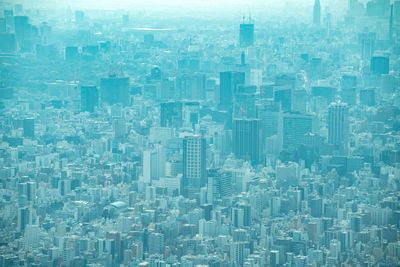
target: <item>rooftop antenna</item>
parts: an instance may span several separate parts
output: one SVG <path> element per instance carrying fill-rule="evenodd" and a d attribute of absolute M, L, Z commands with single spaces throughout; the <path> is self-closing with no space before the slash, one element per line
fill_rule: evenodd
<path fill-rule="evenodd" d="M 243 24 L 245 24 L 245 16 L 243 16 Z"/>

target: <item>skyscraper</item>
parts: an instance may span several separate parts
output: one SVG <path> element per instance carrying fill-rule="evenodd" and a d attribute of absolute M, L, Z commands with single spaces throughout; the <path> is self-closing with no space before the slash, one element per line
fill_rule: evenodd
<path fill-rule="evenodd" d="M 181 99 L 198 100 L 203 99 L 205 98 L 206 86 L 206 79 L 205 74 L 197 73 L 191 74 L 187 74 L 187 73 L 177 77 L 176 82 L 176 86 L 178 94 Z"/>
<path fill-rule="evenodd" d="M 343 103 L 333 103 L 329 106 L 328 123 L 328 143 L 334 145 L 336 149 L 342 150 L 347 146 L 348 138 L 349 127 L 348 116 L 348 106 Z"/>
<path fill-rule="evenodd" d="M 153 148 L 148 149 L 144 151 L 143 152 L 143 180 L 148 183 L 149 183 L 153 180 L 158 180 L 163 176 L 165 175 L 165 168 L 166 162 L 165 155 L 165 151 L 162 145 L 157 145 Z"/>
<path fill-rule="evenodd" d="M 388 74 L 389 72 L 389 57 L 377 56 L 375 56 L 371 58 L 370 65 L 371 72 L 376 75 Z"/>
<path fill-rule="evenodd" d="M 320 2 L 319 0 L 315 0 L 313 10 L 313 23 L 315 26 L 319 26 L 320 25 L 321 9 Z"/>
<path fill-rule="evenodd" d="M 17 230 L 18 232 L 22 232 L 25 230 L 25 226 L 31 222 L 31 216 L 30 211 L 28 207 L 23 207 L 18 209 L 18 215 L 17 226 Z"/>
<path fill-rule="evenodd" d="M 18 41 L 21 41 L 25 39 L 30 38 L 31 30 L 31 26 L 28 22 L 29 20 L 27 16 L 14 16 L 15 34 Z"/>
<path fill-rule="evenodd" d="M 200 188 L 206 184 L 206 141 L 204 137 L 200 136 L 186 136 L 183 140 L 183 171 L 182 184 L 183 196 L 191 198 L 196 198 L 200 191 Z"/>
<path fill-rule="evenodd" d="M 239 41 L 241 47 L 245 47 L 252 46 L 254 42 L 254 24 L 250 22 L 252 21 L 249 18 L 249 22 L 240 24 L 240 28 Z"/>
<path fill-rule="evenodd" d="M 82 86 L 81 89 L 81 111 L 86 112 L 84 111 L 90 112 L 94 112 L 96 106 L 97 108 L 98 104 L 98 90 L 96 86 Z"/>
<path fill-rule="evenodd" d="M 245 73 L 243 72 L 227 71 L 229 72 L 221 72 L 220 75 L 220 85 L 219 90 L 217 93 L 217 99 L 218 107 L 224 109 L 228 108 L 228 109 L 232 107 L 233 99 L 233 95 L 236 90 L 237 86 L 241 84 L 245 84 Z"/>
<path fill-rule="evenodd" d="M 161 103 L 160 106 L 160 126 L 163 127 L 169 127 L 173 128 L 173 127 L 177 128 L 182 127 L 183 113 L 183 111 L 182 102 L 167 102 L 165 103 Z"/>
<path fill-rule="evenodd" d="M 32 118 L 27 118 L 23 120 L 23 133 L 24 137 L 34 138 L 35 120 Z"/>
<path fill-rule="evenodd" d="M 373 56 L 375 43 L 376 35 L 376 33 L 360 33 L 358 37 L 361 48 L 361 58 L 366 61 L 369 61 L 372 56 Z"/>
<path fill-rule="evenodd" d="M 101 100 L 107 104 L 112 105 L 118 103 L 122 103 L 126 107 L 129 103 L 129 78 L 127 77 L 119 78 L 115 75 L 111 75 L 107 78 L 102 78 L 100 84 Z"/>
<path fill-rule="evenodd" d="M 260 156 L 261 148 L 261 139 L 262 135 L 261 128 L 261 120 L 257 119 L 233 119 L 233 151 L 236 157 L 244 160 L 248 160 L 255 164 L 260 162 L 261 154 Z"/>
<path fill-rule="evenodd" d="M 215 168 L 207 170 L 207 202 L 211 204 L 215 201 L 222 197 L 229 196 L 232 194 L 232 175 L 231 173 L 217 168 Z"/>
<path fill-rule="evenodd" d="M 282 130 L 283 138 L 283 149 L 294 149 L 301 145 L 304 139 L 304 135 L 307 133 L 312 132 L 313 126 L 313 119 L 311 116 L 307 115 L 289 114 L 285 114 L 283 118 L 283 132 Z"/>

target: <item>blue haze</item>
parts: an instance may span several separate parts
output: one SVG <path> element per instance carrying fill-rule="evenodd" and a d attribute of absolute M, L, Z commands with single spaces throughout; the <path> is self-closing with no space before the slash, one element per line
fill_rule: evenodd
<path fill-rule="evenodd" d="M 334 0 L 240 1 L 216 0 L 84 1 L 26 0 L 0 2 L 0 267 L 18 266 L 73 267 L 120 266 L 139 267 L 229 267 L 400 266 L 400 0 Z"/>

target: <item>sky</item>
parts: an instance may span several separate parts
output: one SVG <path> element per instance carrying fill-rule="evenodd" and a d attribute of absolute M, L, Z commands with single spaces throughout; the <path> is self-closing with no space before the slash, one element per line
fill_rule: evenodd
<path fill-rule="evenodd" d="M 202 12 L 219 13 L 233 12 L 250 13 L 257 14 L 263 12 L 278 12 L 284 15 L 288 13 L 300 13 L 309 12 L 315 0 L 226 0 L 63 0 L 18 0 L 14 2 L 22 3 L 27 7 L 37 7 L 52 8 L 56 7 L 63 8 L 70 7 L 74 9 L 110 8 L 119 9 L 135 10 L 139 9 L 162 10 L 172 10 L 183 13 L 195 13 L 198 11 Z M 335 10 L 339 7 L 340 9 L 347 8 L 347 0 L 320 0 L 322 7 L 329 5 L 331 10 Z"/>

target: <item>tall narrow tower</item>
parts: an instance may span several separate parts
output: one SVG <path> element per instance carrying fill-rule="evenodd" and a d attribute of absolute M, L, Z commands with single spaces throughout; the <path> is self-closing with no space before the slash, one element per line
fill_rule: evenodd
<path fill-rule="evenodd" d="M 315 0 L 314 4 L 313 13 L 313 24 L 317 26 L 321 25 L 320 24 L 321 10 L 320 2 L 319 0 Z"/>
<path fill-rule="evenodd" d="M 182 190 L 183 196 L 191 198 L 198 198 L 199 196 L 200 188 L 206 185 L 206 180 L 207 176 L 206 171 L 206 141 L 204 137 L 200 136 L 186 136 L 183 140 L 183 165 Z"/>
<path fill-rule="evenodd" d="M 335 149 L 341 151 L 346 152 L 346 149 L 348 141 L 349 126 L 348 117 L 348 106 L 343 103 L 333 103 L 329 106 L 328 123 L 328 143 L 334 145 Z"/>

